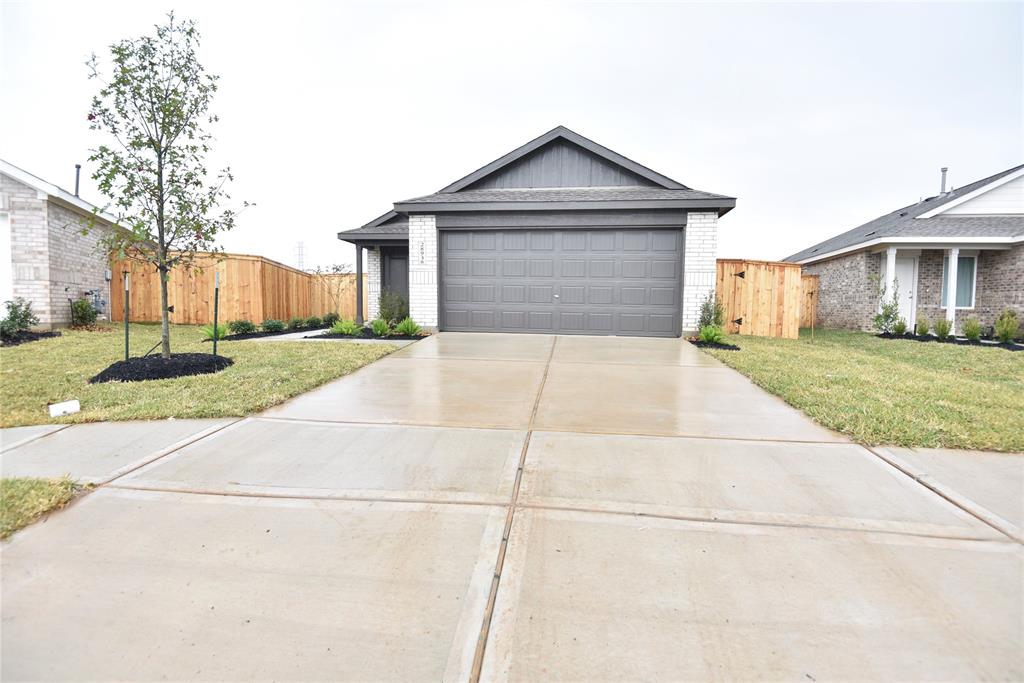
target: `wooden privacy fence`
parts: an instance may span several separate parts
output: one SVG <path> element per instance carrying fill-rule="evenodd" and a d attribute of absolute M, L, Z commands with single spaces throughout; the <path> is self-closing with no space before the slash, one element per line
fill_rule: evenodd
<path fill-rule="evenodd" d="M 728 333 L 770 337 L 797 338 L 799 333 L 801 302 L 801 269 L 799 264 L 761 261 L 721 259 L 717 261 L 716 293 L 725 311 L 725 329 Z"/>
<path fill-rule="evenodd" d="M 801 274 L 801 297 L 800 320 L 800 327 L 814 327 L 816 322 L 816 313 L 818 296 L 819 280 L 819 275 Z"/>
<path fill-rule="evenodd" d="M 262 257 L 239 254 L 219 254 L 203 257 L 197 262 L 201 269 L 188 272 L 180 268 L 172 269 L 168 286 L 169 305 L 175 308 L 169 317 L 174 324 L 205 324 L 213 321 L 214 273 L 220 272 L 219 321 L 246 319 L 258 324 L 267 319 L 287 320 L 294 317 L 322 316 L 329 312 L 336 312 L 343 318 L 355 318 L 355 274 L 313 275 Z M 123 321 L 124 307 L 123 271 L 129 271 L 129 316 L 132 321 L 151 322 L 160 320 L 160 290 L 158 274 L 152 265 L 128 260 L 113 260 L 111 264 L 111 311 L 113 321 Z M 366 308 L 366 284 L 364 275 L 364 312 Z"/>

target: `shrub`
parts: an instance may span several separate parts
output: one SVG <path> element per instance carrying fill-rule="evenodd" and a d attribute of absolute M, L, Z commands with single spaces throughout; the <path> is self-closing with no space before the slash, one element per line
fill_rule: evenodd
<path fill-rule="evenodd" d="M 391 325 L 388 321 L 382 318 L 377 318 L 371 322 L 371 328 L 374 335 L 378 337 L 382 337 L 387 336 L 390 332 Z"/>
<path fill-rule="evenodd" d="M 267 319 L 262 322 L 261 329 L 265 332 L 277 332 L 284 331 L 287 327 L 283 321 L 274 319 Z"/>
<path fill-rule="evenodd" d="M 408 303 L 405 297 L 398 293 L 388 290 L 384 290 L 381 294 L 379 300 L 379 317 L 391 323 L 396 323 L 408 317 Z"/>
<path fill-rule="evenodd" d="M 944 318 L 939 318 L 934 323 L 934 330 L 937 337 L 941 340 L 945 340 L 950 336 L 952 325 L 948 319 Z"/>
<path fill-rule="evenodd" d="M 702 302 L 700 310 L 698 325 L 701 330 L 709 326 L 721 328 L 724 322 L 724 307 L 717 298 L 715 292 L 710 291 Z"/>
<path fill-rule="evenodd" d="M 965 321 L 962 328 L 964 336 L 969 340 L 974 341 L 979 341 L 981 334 L 981 324 L 977 318 L 972 317 Z"/>
<path fill-rule="evenodd" d="M 205 339 L 211 341 L 215 338 L 219 340 L 224 338 L 228 332 L 228 326 L 225 324 L 218 324 L 215 328 L 212 323 L 202 327 L 201 330 Z"/>
<path fill-rule="evenodd" d="M 312 329 L 316 329 L 323 326 L 324 322 L 320 317 L 316 316 L 311 316 L 305 320 L 305 327 Z"/>
<path fill-rule="evenodd" d="M 918 336 L 924 336 L 928 334 L 930 327 L 930 322 L 928 318 L 923 316 L 918 316 L 915 327 L 915 331 Z"/>
<path fill-rule="evenodd" d="M 899 318 L 898 289 L 894 288 L 891 298 L 886 299 L 884 289 L 879 293 L 879 313 L 874 316 L 873 323 L 874 327 L 881 333 L 886 334 L 892 333 L 895 325 Z"/>
<path fill-rule="evenodd" d="M 331 333 L 352 336 L 357 335 L 362 329 L 362 327 L 352 320 L 338 320 L 331 328 Z"/>
<path fill-rule="evenodd" d="M 1006 308 L 998 317 L 995 322 L 994 331 L 997 338 L 1004 343 L 1009 343 L 1017 336 L 1020 325 L 1016 312 Z"/>
<path fill-rule="evenodd" d="M 0 322 L 0 337 L 7 339 L 15 337 L 20 333 L 27 331 L 34 325 L 39 324 L 39 318 L 31 311 L 31 303 L 26 301 L 19 297 L 5 303 L 6 315 Z"/>
<path fill-rule="evenodd" d="M 89 300 L 84 298 L 80 298 L 71 303 L 71 323 L 72 327 L 87 327 L 95 324 L 97 317 L 97 311 Z"/>
<path fill-rule="evenodd" d="M 290 319 L 287 323 L 287 329 L 292 330 L 297 330 L 302 329 L 305 325 L 305 319 L 296 317 Z"/>
<path fill-rule="evenodd" d="M 257 326 L 249 320 L 243 319 L 239 320 L 228 321 L 228 327 L 232 334 L 245 334 L 257 332 Z"/>
<path fill-rule="evenodd" d="M 421 327 L 409 317 L 405 317 L 395 326 L 395 333 L 399 335 L 408 336 L 415 336 L 421 333 Z"/>
<path fill-rule="evenodd" d="M 323 324 L 328 327 L 332 327 L 340 318 L 338 314 L 334 312 L 329 312 L 323 316 Z"/>
<path fill-rule="evenodd" d="M 721 327 L 713 325 L 705 325 L 700 328 L 699 335 L 700 341 L 707 343 L 719 344 L 723 343 L 724 338 L 724 334 Z"/>
<path fill-rule="evenodd" d="M 907 329 L 907 325 L 906 321 L 902 317 L 893 324 L 893 330 L 894 334 L 901 336 L 905 335 Z"/>

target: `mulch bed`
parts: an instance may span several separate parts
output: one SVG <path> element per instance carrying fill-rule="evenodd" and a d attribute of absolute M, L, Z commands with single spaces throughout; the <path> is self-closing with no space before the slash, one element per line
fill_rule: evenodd
<path fill-rule="evenodd" d="M 47 338 L 59 337 L 61 333 L 57 331 L 37 332 L 29 331 L 17 333 L 13 338 L 9 338 L 3 339 L 0 345 L 5 346 L 15 346 Z"/>
<path fill-rule="evenodd" d="M 257 338 L 277 336 L 305 332 L 311 332 L 320 329 L 328 329 L 324 326 L 319 328 L 306 328 L 268 332 L 261 331 L 248 333 L 232 334 L 227 335 L 218 341 L 228 341 L 252 339 Z M 212 340 L 203 340 L 207 342 Z"/>
<path fill-rule="evenodd" d="M 404 335 L 394 334 L 383 337 L 378 337 L 368 328 L 363 328 L 360 333 L 353 335 L 348 335 L 333 333 L 329 333 L 318 335 L 307 335 L 304 339 L 373 339 L 382 341 L 397 340 L 418 340 L 430 335 Z"/>
<path fill-rule="evenodd" d="M 967 346 L 974 346 L 988 348 L 1000 348 L 1011 351 L 1024 351 L 1024 345 L 1016 343 L 1007 343 L 987 341 L 974 341 L 963 338 L 951 337 L 944 339 L 940 339 L 933 335 L 918 335 L 907 333 L 903 335 L 899 335 L 892 333 L 881 333 L 874 336 L 884 339 L 898 339 L 911 340 L 921 342 L 931 342 Z"/>
<path fill-rule="evenodd" d="M 702 341 L 698 339 L 687 339 L 692 344 L 700 348 L 712 348 L 716 349 L 737 351 L 742 349 L 736 345 Z"/>
<path fill-rule="evenodd" d="M 148 356 L 116 362 L 89 380 L 92 383 L 119 381 L 131 382 L 158 379 L 168 379 L 180 377 L 215 373 L 233 364 L 232 359 L 217 355 L 198 353 L 183 353 L 181 354 L 172 354 L 170 359 L 165 359 L 158 355 Z"/>

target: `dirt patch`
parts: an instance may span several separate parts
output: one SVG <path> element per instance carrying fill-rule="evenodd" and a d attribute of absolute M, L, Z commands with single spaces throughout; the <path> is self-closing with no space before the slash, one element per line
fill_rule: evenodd
<path fill-rule="evenodd" d="M 327 329 L 326 326 L 318 328 L 303 328 L 297 329 L 267 332 L 261 331 L 247 333 L 233 334 L 226 335 L 218 341 L 230 341 L 252 339 L 256 338 L 269 337 L 307 332 L 313 332 L 322 329 Z M 207 339 L 205 342 L 212 341 Z"/>
<path fill-rule="evenodd" d="M 58 331 L 39 332 L 25 331 L 17 333 L 14 337 L 4 338 L 0 344 L 1 346 L 15 346 L 47 338 L 59 337 L 61 333 Z"/>
<path fill-rule="evenodd" d="M 119 381 L 131 382 L 158 379 L 168 379 L 186 376 L 215 373 L 233 364 L 232 360 L 223 356 L 197 353 L 183 353 L 181 354 L 172 354 L 170 359 L 165 359 L 160 356 L 149 356 L 116 362 L 89 380 L 92 383 Z"/>

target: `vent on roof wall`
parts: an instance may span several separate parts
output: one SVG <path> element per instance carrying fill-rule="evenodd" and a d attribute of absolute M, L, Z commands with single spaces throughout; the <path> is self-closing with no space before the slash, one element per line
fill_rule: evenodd
<path fill-rule="evenodd" d="M 873 231 L 875 230 L 868 232 L 863 235 L 864 237 L 868 237 L 872 235 L 876 234 L 877 231 Z"/>

